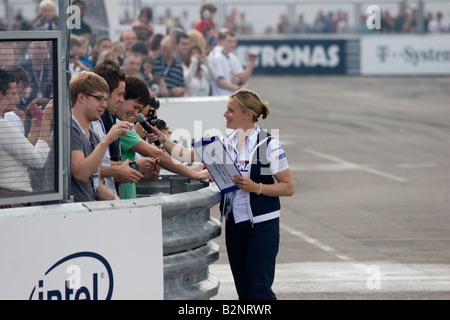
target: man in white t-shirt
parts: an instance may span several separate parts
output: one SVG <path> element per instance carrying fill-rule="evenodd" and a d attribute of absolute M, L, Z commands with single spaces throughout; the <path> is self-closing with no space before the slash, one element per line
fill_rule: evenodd
<path fill-rule="evenodd" d="M 215 53 L 211 60 L 212 65 L 216 71 L 217 79 L 211 83 L 212 91 L 212 95 L 217 96 L 224 95 L 228 96 L 241 88 L 248 88 L 249 86 L 247 82 L 253 72 L 257 56 L 256 54 L 247 54 L 248 63 L 245 69 L 242 66 L 238 58 L 234 52 L 234 50 L 238 43 L 236 35 L 233 32 L 229 31 L 225 35 L 222 50 Z"/>
<path fill-rule="evenodd" d="M 446 29 L 444 24 L 442 20 L 442 13 L 438 11 L 436 19 L 431 20 L 428 24 L 427 28 L 429 33 L 442 33 L 446 32 Z"/>

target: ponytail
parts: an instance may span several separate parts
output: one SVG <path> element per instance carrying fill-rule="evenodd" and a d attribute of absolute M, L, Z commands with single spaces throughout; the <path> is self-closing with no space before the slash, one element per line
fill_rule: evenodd
<path fill-rule="evenodd" d="M 255 92 L 251 90 L 247 89 L 240 89 L 230 96 L 230 99 L 237 101 L 242 111 L 245 112 L 251 111 L 253 114 L 253 122 L 257 122 L 261 116 L 265 120 L 271 112 L 268 106 L 268 102 L 261 100 L 260 96 Z"/>
<path fill-rule="evenodd" d="M 261 107 L 262 109 L 261 116 L 263 119 L 264 121 L 267 118 L 270 113 L 270 110 L 268 106 L 268 102 L 266 101 L 262 101 Z"/>

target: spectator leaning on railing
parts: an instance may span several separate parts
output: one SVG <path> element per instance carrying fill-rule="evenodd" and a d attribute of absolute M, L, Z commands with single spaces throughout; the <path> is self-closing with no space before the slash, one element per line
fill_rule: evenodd
<path fill-rule="evenodd" d="M 135 130 L 131 130 L 128 134 L 120 138 L 123 159 L 128 159 L 134 162 L 136 153 L 144 157 L 149 157 L 159 160 L 159 165 L 164 169 L 189 178 L 198 180 L 211 178 L 208 172 L 202 165 L 192 169 L 177 161 L 172 159 L 170 155 L 157 147 L 148 143 L 139 136 Z M 134 120 L 137 114 L 150 104 L 152 100 L 145 82 L 137 77 L 127 77 L 126 82 L 125 101 L 118 106 L 116 114 L 118 121 L 127 121 Z M 135 184 L 124 185 L 124 199 L 136 198 Z M 138 122 L 134 127 L 141 128 Z"/>
<path fill-rule="evenodd" d="M 75 202 L 82 202 L 100 200 L 119 200 L 118 196 L 107 189 L 100 180 L 99 172 L 99 168 L 105 153 L 110 144 L 116 140 L 121 136 L 127 134 L 127 130 L 130 126 L 130 123 L 124 122 L 114 125 L 105 137 L 101 141 L 90 127 L 91 122 L 99 120 L 101 116 L 107 108 L 107 101 L 109 93 L 109 88 L 107 82 L 101 77 L 92 72 L 85 71 L 74 76 L 70 82 L 70 97 L 72 108 L 71 161 L 71 190 Z"/>
<path fill-rule="evenodd" d="M 144 178 L 147 173 L 153 174 L 149 171 L 155 168 L 154 160 L 150 158 L 142 158 L 136 161 L 139 168 L 139 172 L 130 167 L 130 160 L 120 161 L 121 157 L 120 140 L 118 139 L 109 145 L 101 164 L 100 171 L 100 176 L 104 185 L 113 193 L 118 194 L 118 189 L 119 183 L 134 183 Z M 125 75 L 120 69 L 118 65 L 110 61 L 104 63 L 96 66 L 92 71 L 105 79 L 109 87 L 109 94 L 108 98 L 107 109 L 98 121 L 92 122 L 91 127 L 100 138 L 104 138 L 116 121 L 115 116 L 118 106 L 124 102 L 126 79 Z"/>

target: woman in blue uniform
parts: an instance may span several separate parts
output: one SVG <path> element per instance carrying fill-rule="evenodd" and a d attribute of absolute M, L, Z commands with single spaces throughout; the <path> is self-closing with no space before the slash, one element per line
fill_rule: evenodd
<path fill-rule="evenodd" d="M 244 300 L 272 300 L 277 298 L 271 288 L 274 280 L 276 258 L 279 246 L 279 238 L 280 196 L 292 196 L 294 192 L 294 184 L 285 153 L 280 142 L 258 126 L 257 123 L 260 118 L 266 119 L 269 114 L 267 102 L 262 101 L 256 92 L 246 89 L 241 89 L 230 96 L 224 116 L 226 120 L 226 127 L 235 130 L 230 134 L 222 137 L 222 141 L 240 171 L 241 175 L 235 177 L 234 183 L 240 188 L 236 191 L 223 195 L 220 207 L 222 214 L 222 218 L 226 218 L 226 241 L 227 251 L 239 299 Z M 148 135 L 149 140 L 154 141 L 159 138 L 167 152 L 176 158 L 185 161 L 194 161 L 195 153 L 193 149 L 188 150 L 168 139 L 156 127 L 152 127 L 156 135 Z"/>
<path fill-rule="evenodd" d="M 262 100 L 256 92 L 246 89 L 242 89 L 230 96 L 225 115 L 227 128 L 235 130 L 223 139 L 224 144 L 240 170 L 241 176 L 236 176 L 234 181 L 240 190 L 224 195 L 221 204 L 222 215 L 226 217 L 226 241 L 227 251 L 239 299 L 244 300 L 270 300 L 277 299 L 271 288 L 274 280 L 276 258 L 279 246 L 279 238 L 280 196 L 291 196 L 294 192 L 294 186 L 292 174 L 289 168 L 285 153 L 279 141 L 263 130 L 256 124 L 261 116 L 265 120 L 269 114 L 268 104 Z"/>

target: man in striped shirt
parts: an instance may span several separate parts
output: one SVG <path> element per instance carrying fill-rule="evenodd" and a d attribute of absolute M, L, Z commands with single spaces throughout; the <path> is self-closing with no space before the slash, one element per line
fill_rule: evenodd
<path fill-rule="evenodd" d="M 179 97 L 184 96 L 186 92 L 182 65 L 180 60 L 174 56 L 175 48 L 176 47 L 175 40 L 172 36 L 165 36 L 161 43 L 161 53 L 155 59 L 155 65 L 153 69 L 153 76 L 161 76 L 164 80 L 166 84 L 170 97 Z"/>

